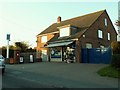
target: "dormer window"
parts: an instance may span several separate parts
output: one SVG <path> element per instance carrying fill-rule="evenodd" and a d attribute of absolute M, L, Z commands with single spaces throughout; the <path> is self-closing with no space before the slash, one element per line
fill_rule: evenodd
<path fill-rule="evenodd" d="M 69 36 L 70 34 L 70 26 L 65 26 L 67 27 L 61 27 L 59 28 L 60 32 L 60 37 Z"/>

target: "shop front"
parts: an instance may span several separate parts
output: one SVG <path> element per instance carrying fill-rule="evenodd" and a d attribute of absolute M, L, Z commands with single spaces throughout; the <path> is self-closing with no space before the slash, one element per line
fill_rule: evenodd
<path fill-rule="evenodd" d="M 71 41 L 67 42 L 61 42 L 57 43 L 59 42 L 50 44 L 47 46 L 45 46 L 49 48 L 49 50 L 50 54 L 49 52 L 50 60 L 49 61 L 63 62 L 75 62 L 75 42 L 74 41 Z"/>

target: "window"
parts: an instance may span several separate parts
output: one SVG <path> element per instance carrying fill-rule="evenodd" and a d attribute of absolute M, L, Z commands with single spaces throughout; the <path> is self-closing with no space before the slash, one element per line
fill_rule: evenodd
<path fill-rule="evenodd" d="M 110 33 L 108 33 L 108 40 L 110 40 Z"/>
<path fill-rule="evenodd" d="M 98 30 L 98 38 L 103 38 L 103 34 L 101 30 Z"/>
<path fill-rule="evenodd" d="M 108 25 L 106 17 L 104 20 L 105 26 L 107 26 Z"/>
<path fill-rule="evenodd" d="M 92 48 L 92 44 L 90 43 L 86 43 L 86 48 Z"/>
<path fill-rule="evenodd" d="M 43 43 L 47 42 L 47 36 L 42 36 L 41 39 L 42 44 Z"/>
<path fill-rule="evenodd" d="M 69 36 L 70 34 L 70 27 L 64 27 L 66 28 L 61 28 L 60 31 L 60 37 Z"/>
<path fill-rule="evenodd" d="M 102 44 L 100 47 L 101 48 L 103 48 L 101 49 L 105 48 Z"/>

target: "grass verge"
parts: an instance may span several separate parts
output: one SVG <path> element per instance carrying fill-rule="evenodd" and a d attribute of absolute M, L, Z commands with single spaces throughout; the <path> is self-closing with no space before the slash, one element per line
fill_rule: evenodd
<path fill-rule="evenodd" d="M 110 66 L 105 67 L 101 69 L 97 72 L 100 76 L 106 76 L 116 78 L 120 78 L 120 70 L 119 70 L 116 68 L 109 65 Z"/>

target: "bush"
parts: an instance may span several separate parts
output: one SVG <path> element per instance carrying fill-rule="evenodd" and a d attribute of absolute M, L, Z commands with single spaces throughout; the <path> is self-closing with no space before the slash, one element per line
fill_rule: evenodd
<path fill-rule="evenodd" d="M 98 71 L 96 72 L 101 76 L 106 76 L 116 78 L 120 78 L 120 71 L 116 68 L 109 65 L 110 66 L 107 66 L 103 68 L 102 68 Z"/>
<path fill-rule="evenodd" d="M 114 55 L 115 54 L 120 54 L 120 41 L 113 41 L 111 44 L 112 50 Z"/>
<path fill-rule="evenodd" d="M 119 68 L 120 70 L 120 54 L 113 54 L 112 59 L 111 65 L 116 68 Z"/>

